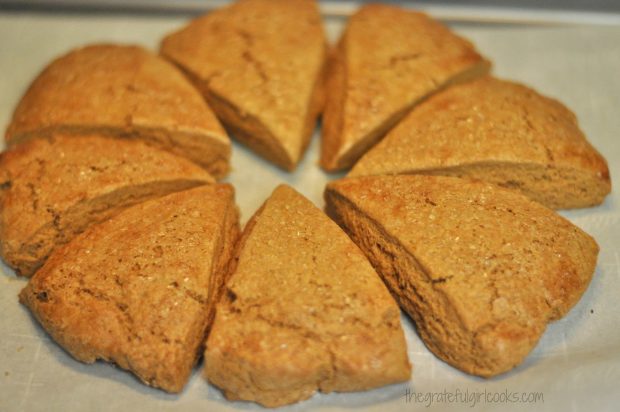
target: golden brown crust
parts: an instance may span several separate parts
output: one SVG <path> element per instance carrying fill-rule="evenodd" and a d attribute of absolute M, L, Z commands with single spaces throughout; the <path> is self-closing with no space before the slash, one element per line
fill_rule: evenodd
<path fill-rule="evenodd" d="M 326 171 L 333 171 L 349 168 L 367 150 L 371 147 L 415 105 L 430 94 L 451 84 L 462 82 L 484 74 L 489 70 L 490 64 L 477 53 L 471 43 L 457 36 L 440 23 L 419 12 L 406 11 L 396 7 L 378 4 L 370 4 L 360 8 L 350 19 L 332 60 L 332 66 L 329 71 L 327 100 L 323 120 L 321 164 Z"/>
<path fill-rule="evenodd" d="M 387 290 L 360 251 L 332 221 L 306 199 L 288 186 L 280 186 L 248 223 L 238 244 L 231 268 L 233 272 L 224 298 L 219 304 L 205 354 L 205 375 L 210 382 L 222 388 L 227 398 L 249 400 L 272 407 L 288 404 L 308 398 L 318 389 L 324 392 L 363 390 L 409 379 L 410 369 L 398 309 Z"/>
<path fill-rule="evenodd" d="M 401 305 L 414 319 L 422 339 L 437 356 L 465 372 L 488 377 L 507 371 L 522 362 L 535 345 L 549 322 L 563 316 L 574 306 L 588 286 L 596 265 L 598 246 L 590 236 L 551 210 L 515 192 L 485 183 L 450 177 L 411 175 L 350 178 L 330 183 L 325 191 L 329 211 L 367 255 Z"/>
<path fill-rule="evenodd" d="M 225 125 L 233 131 L 238 139 L 260 154 L 284 169 L 293 170 L 304 153 L 323 105 L 323 75 L 326 57 L 326 41 L 319 11 L 313 0 L 243 0 L 198 18 L 181 30 L 168 36 L 162 41 L 161 53 L 184 69 L 197 85 Z"/>
<path fill-rule="evenodd" d="M 156 146 L 186 157 L 207 169 L 215 177 L 223 177 L 229 169 L 230 142 L 224 130 L 199 93 L 173 65 L 140 47 L 99 44 L 76 49 L 55 60 L 35 79 L 15 110 L 12 121 L 6 132 L 6 140 L 9 146 L 34 137 L 49 135 L 52 131 L 61 131 L 79 134 L 95 132 L 117 137 L 134 137 Z"/>
<path fill-rule="evenodd" d="M 517 190 L 549 207 L 556 208 L 586 207 L 601 203 L 612 187 L 606 161 L 591 145 L 580 130 L 574 114 L 559 102 L 541 95 L 531 89 L 516 83 L 486 77 L 470 83 L 455 86 L 432 97 L 414 109 L 394 130 L 355 165 L 348 176 L 415 173 L 438 174 L 472 177 Z"/>
<path fill-rule="evenodd" d="M 145 383 L 172 392 L 179 392 L 184 386 L 199 355 L 213 310 L 212 291 L 221 288 L 221 257 L 230 253 L 238 230 L 232 188 L 228 185 L 210 185 L 173 194 L 132 207 L 104 223 L 94 226 L 54 253 L 21 292 L 20 299 L 32 312 L 54 339 L 78 360 L 89 363 L 101 358 L 133 372 Z M 225 219 L 231 212 L 234 219 Z"/>
<path fill-rule="evenodd" d="M 65 243 L 92 224 L 106 219 L 127 207 L 147 199 L 213 182 L 213 178 L 203 169 L 188 160 L 149 146 L 141 142 L 109 138 L 96 135 L 74 136 L 55 134 L 51 139 L 33 139 L 4 152 L 0 157 L 0 253 L 7 263 L 16 269 L 17 274 L 31 276 L 55 248 Z"/>

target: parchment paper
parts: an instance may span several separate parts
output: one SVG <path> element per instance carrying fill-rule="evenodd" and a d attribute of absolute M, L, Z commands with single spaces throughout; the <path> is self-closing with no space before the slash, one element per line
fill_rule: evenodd
<path fill-rule="evenodd" d="M 595 237 L 601 247 L 596 273 L 587 293 L 567 317 L 551 325 L 536 348 L 522 365 L 507 374 L 487 380 L 466 375 L 438 360 L 425 348 L 407 317 L 403 316 L 410 358 L 414 366 L 411 382 L 361 393 L 320 395 L 287 409 L 326 411 L 360 409 L 376 411 L 401 410 L 465 410 L 487 411 L 504 410 L 591 411 L 620 410 L 620 311 L 617 306 L 620 287 L 620 208 L 617 189 L 601 207 L 562 213 Z M 199 375 L 201 364 L 181 395 L 169 395 L 141 384 L 130 374 L 104 363 L 85 365 L 74 360 L 52 341 L 17 301 L 17 294 L 26 281 L 17 278 L 5 265 L 0 276 L 0 411 L 217 411 L 262 409 L 255 404 L 226 401 L 217 389 L 207 384 Z M 563 101 L 578 115 L 582 127 L 592 142 L 608 158 L 612 180 L 620 176 L 620 110 L 620 27 L 553 27 L 466 24 L 454 26 L 457 31 L 474 41 L 481 52 L 493 59 L 497 76 L 519 80 Z M 164 34 L 182 25 L 186 18 L 178 16 L 25 14 L 5 12 L 0 14 L 0 128 L 7 125 L 14 106 L 34 76 L 54 57 L 77 45 L 103 41 L 141 44 L 154 50 Z M 322 194 L 325 182 L 338 176 L 324 174 L 317 166 L 318 133 L 304 159 L 295 173 L 282 172 L 239 145 L 234 145 L 233 168 L 229 181 L 235 185 L 243 222 L 248 219 L 278 183 L 285 182 L 294 186 L 319 206 L 323 206 Z M 502 401 L 523 394 L 532 402 L 531 392 L 543 394 L 535 403 Z M 330 36 L 336 38 L 343 22 L 331 19 L 327 24 Z"/>

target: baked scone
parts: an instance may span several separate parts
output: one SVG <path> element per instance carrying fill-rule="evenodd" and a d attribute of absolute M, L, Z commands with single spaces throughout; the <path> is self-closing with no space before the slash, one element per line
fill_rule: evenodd
<path fill-rule="evenodd" d="M 337 48 L 331 56 L 327 84 L 327 99 L 323 117 L 321 164 L 326 171 L 334 171 L 348 168 L 402 118 L 412 107 L 430 94 L 449 85 L 469 80 L 488 72 L 491 64 L 478 54 L 471 43 L 456 35 L 443 25 L 422 13 L 411 11 L 388 5 L 370 4 L 362 7 L 351 17 Z"/>
<path fill-rule="evenodd" d="M 179 31 L 168 35 L 161 43 L 161 53 L 186 71 L 200 89 L 215 112 L 237 139 L 265 158 L 287 170 L 294 170 L 308 144 L 324 101 L 323 82 L 327 51 L 326 40 L 319 11 L 314 0 L 241 0 L 233 4 L 196 19 Z"/>
<path fill-rule="evenodd" d="M 446 362 L 467 373 L 488 377 L 507 371 L 521 363 L 536 344 L 549 322 L 561 318 L 576 304 L 588 286 L 596 265 L 598 246 L 590 236 L 554 212 L 516 192 L 487 183 L 442 176 L 403 175 L 352 178 L 329 183 L 325 193 L 328 210 L 366 254 L 401 306 L 415 320 L 418 331 L 428 348 Z"/>
<path fill-rule="evenodd" d="M 95 132 L 117 137 L 136 138 L 190 159 L 205 168 L 217 179 L 228 173 L 231 148 L 228 136 L 200 94 L 175 66 L 140 47 L 99 44 L 76 49 L 55 60 L 34 80 L 17 107 L 6 133 L 7 145 L 13 145 L 33 137 L 46 136 L 55 131 L 69 132 L 76 134 Z"/>
<path fill-rule="evenodd" d="M 215 184 L 192 189 L 142 203 L 126 210 L 106 222 L 93 226 L 54 253 L 21 292 L 20 298 L 55 341 L 79 361 L 91 363 L 99 359 L 111 362 L 134 373 L 146 384 L 172 392 L 178 392 L 182 390 L 203 347 L 205 335 L 213 317 L 214 304 L 219 297 L 238 231 L 237 214 L 232 186 Z"/>
<path fill-rule="evenodd" d="M 213 182 L 213 178 L 203 169 L 186 159 L 149 146 L 139 141 L 109 138 L 98 135 L 71 136 L 58 133 L 48 139 L 33 139 L 0 154 L 0 253 L 5 261 L 21 275 L 30 276 L 36 271 L 55 248 L 65 243 L 92 224 L 106 219 L 127 207 L 147 199 Z"/>
<path fill-rule="evenodd" d="M 589 143 L 580 129 L 574 114 L 557 101 L 546 97 L 523 85 L 488 77 L 453 87 L 439 93 L 418 106 L 377 145 L 356 163 L 348 176 L 391 174 L 433 174 L 475 178 L 517 190 L 550 208 L 576 208 L 600 204 L 611 189 L 610 176 L 606 161 Z"/>
<path fill-rule="evenodd" d="M 204 374 L 209 381 L 223 389 L 226 398 L 255 401 L 270 408 L 308 399 L 317 389 L 323 392 L 363 390 L 409 379 L 410 370 L 398 307 L 365 257 L 340 228 L 304 197 L 288 186 L 280 186 L 248 223 L 238 244 L 230 267 L 232 275 L 216 311 L 216 316 L 207 343 Z"/>

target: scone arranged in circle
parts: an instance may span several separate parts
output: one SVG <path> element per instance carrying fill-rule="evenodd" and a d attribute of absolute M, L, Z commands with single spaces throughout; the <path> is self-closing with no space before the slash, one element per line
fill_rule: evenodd
<path fill-rule="evenodd" d="M 30 276 L 39 268 L 54 249 L 65 243 L 92 224 L 106 219 L 127 207 L 150 198 L 162 196 L 170 193 L 213 182 L 213 178 L 203 169 L 186 159 L 149 146 L 139 141 L 109 138 L 98 135 L 70 136 L 58 133 L 48 139 L 33 139 L 0 154 L 0 252 L 4 260 L 21 275 Z"/>
<path fill-rule="evenodd" d="M 214 306 L 225 280 L 226 269 L 238 231 L 237 214 L 232 186 L 214 184 L 172 194 L 137 205 L 124 211 L 106 222 L 93 226 L 53 254 L 22 291 L 19 297 L 55 341 L 81 362 L 91 363 L 99 359 L 111 362 L 134 373 L 146 384 L 172 392 L 178 392 L 182 390 L 202 349 L 206 332 L 212 319 Z"/>
<path fill-rule="evenodd" d="M 306 149 L 323 105 L 323 81 L 327 47 L 319 10 L 314 0 L 242 0 L 196 19 L 184 28 L 166 37 L 161 44 L 161 53 L 184 69 L 196 83 L 220 119 L 233 133 L 235 137 L 256 152 L 284 169 L 293 171 Z"/>
<path fill-rule="evenodd" d="M 230 142 L 224 130 L 199 93 L 176 67 L 141 47 L 100 44 L 76 49 L 53 61 L 33 82 L 15 110 L 12 121 L 6 132 L 7 145 L 12 145 L 35 137 L 46 136 L 55 131 L 69 132 L 75 134 L 95 132 L 117 137 L 136 138 L 190 159 L 205 168 L 215 177 L 223 177 L 229 170 Z"/>
<path fill-rule="evenodd" d="M 321 165 L 325 170 L 332 171 L 348 168 L 405 116 L 412 107 L 430 94 L 449 85 L 465 81 L 487 73 L 491 65 L 476 52 L 471 43 L 456 35 L 439 22 L 419 12 L 408 11 L 389 5 L 371 4 L 362 7 L 351 17 L 335 51 L 332 55 L 327 82 L 327 99 L 323 119 Z"/>
<path fill-rule="evenodd" d="M 351 178 L 330 183 L 325 191 L 328 210 L 366 254 L 402 307 L 411 315 L 424 342 L 438 357 L 467 373 L 488 377 L 507 371 L 521 363 L 536 344 L 550 321 L 561 318 L 576 304 L 588 286 L 596 265 L 598 246 L 590 236 L 554 212 L 518 193 L 487 183 L 440 176 L 403 175 Z"/>
<path fill-rule="evenodd" d="M 398 307 L 376 273 L 362 253 L 340 228 L 310 202 L 288 186 L 280 186 L 248 223 L 239 242 L 231 268 L 232 275 L 217 309 L 205 354 L 205 375 L 210 382 L 223 389 L 227 398 L 254 401 L 269 407 L 284 405 L 308 398 L 318 390 L 323 392 L 364 390 L 410 379 L 410 369 Z"/>
<path fill-rule="evenodd" d="M 610 176 L 606 161 L 586 139 L 579 127 L 575 115 L 559 102 L 541 95 L 531 89 L 516 83 L 486 77 L 470 83 L 456 86 L 439 93 L 417 107 L 392 131 L 354 166 L 348 176 L 391 174 L 434 174 L 475 178 L 517 190 L 550 208 L 568 208 L 585 207 L 600 204 L 611 189 Z"/>

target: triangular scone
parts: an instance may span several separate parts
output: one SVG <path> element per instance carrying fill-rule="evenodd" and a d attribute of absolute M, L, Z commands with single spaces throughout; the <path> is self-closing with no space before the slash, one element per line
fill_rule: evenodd
<path fill-rule="evenodd" d="M 412 107 L 430 94 L 451 84 L 466 81 L 488 72 L 490 64 L 478 54 L 471 43 L 457 36 L 442 24 L 419 12 L 408 11 L 389 5 L 372 4 L 361 7 L 350 19 L 336 50 L 332 55 L 326 88 L 327 98 L 323 120 L 321 164 L 328 172 L 348 168 L 404 116 Z"/>
<path fill-rule="evenodd" d="M 188 158 L 205 168 L 216 178 L 224 176 L 229 170 L 230 142 L 226 133 L 200 94 L 175 66 L 140 47 L 100 44 L 74 50 L 52 62 L 34 81 L 18 105 L 6 133 L 6 140 L 9 146 L 37 136 L 45 136 L 54 131 L 77 133 L 97 132 L 116 137 L 132 137 Z"/>
<path fill-rule="evenodd" d="M 184 69 L 194 80 L 218 116 L 239 140 L 261 155 L 284 169 L 293 170 L 306 149 L 323 105 L 323 81 L 326 56 L 326 41 L 319 11 L 314 0 L 241 0 L 232 5 L 215 11 L 196 19 L 183 29 L 166 37 L 161 44 L 161 53 Z"/>
<path fill-rule="evenodd" d="M 125 208 L 150 198 L 159 197 L 170 193 L 213 182 L 213 178 L 203 169 L 186 159 L 149 146 L 139 141 L 109 138 L 98 135 L 68 136 L 58 133 L 49 139 L 33 139 L 0 154 L 0 253 L 7 263 L 16 269 L 17 274 L 31 276 L 55 248 L 67 242 L 91 224 L 105 220 Z"/>
<path fill-rule="evenodd" d="M 610 177 L 606 161 L 588 142 L 580 129 L 574 114 L 557 101 L 543 96 L 522 85 L 488 77 L 470 83 L 456 86 L 439 93 L 417 107 L 376 146 L 357 162 L 348 176 L 391 174 L 433 174 L 475 178 L 517 190 L 551 208 L 571 208 L 592 206 L 601 203 L 611 189 Z"/>
<path fill-rule="evenodd" d="M 430 350 L 443 360 L 468 373 L 488 377 L 504 372 L 520 364 L 536 344 L 549 322 L 565 315 L 586 290 L 596 265 L 598 246 L 590 236 L 554 212 L 516 192 L 485 183 L 451 177 L 414 175 L 363 177 L 332 182 L 325 191 L 328 210 L 366 254 L 401 305 L 412 317 L 422 338 Z"/>
<path fill-rule="evenodd" d="M 224 185 L 211 185 L 172 194 L 137 205 L 98 225 L 93 226 L 53 254 L 22 291 L 19 298 L 32 312 L 53 339 L 78 360 L 88 363 L 101 359 L 112 362 L 133 372 L 146 384 L 172 392 L 182 390 L 202 349 L 206 332 L 213 318 L 214 305 L 220 295 L 238 231 L 237 214 L 232 186 Z"/>
<path fill-rule="evenodd" d="M 363 390 L 409 379 L 410 370 L 398 307 L 376 273 L 361 252 L 337 225 L 305 198 L 288 186 L 279 186 L 247 225 L 230 267 L 233 272 L 217 310 L 205 353 L 205 375 L 210 382 L 222 388 L 227 398 L 249 400 L 271 407 L 287 404 L 308 398 L 317 390 L 325 392 Z"/>

